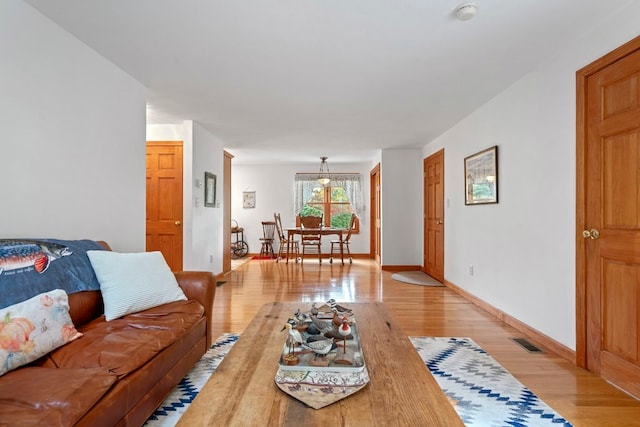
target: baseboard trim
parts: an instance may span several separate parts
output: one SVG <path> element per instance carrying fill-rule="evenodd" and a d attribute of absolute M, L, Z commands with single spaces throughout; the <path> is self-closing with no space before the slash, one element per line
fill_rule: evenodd
<path fill-rule="evenodd" d="M 477 297 L 445 279 L 444 283 L 448 288 L 475 305 L 522 333 L 537 345 L 557 354 L 564 359 L 576 365 L 576 355 L 575 351 L 569 348 L 528 325 Z"/>
<path fill-rule="evenodd" d="M 418 265 L 384 265 L 380 268 L 384 271 L 394 272 L 407 271 L 420 271 L 422 267 Z"/>
<path fill-rule="evenodd" d="M 352 253 L 351 256 L 354 259 L 371 259 L 370 254 L 366 253 Z M 305 257 L 312 258 L 317 258 L 319 254 L 315 253 L 309 253 L 304 255 Z M 331 256 L 330 252 L 322 252 L 322 256 L 323 260 L 327 259 Z M 251 258 L 260 254 L 258 253 L 248 253 L 246 256 Z M 333 258 L 339 258 L 339 254 L 335 253 L 337 254 L 333 254 Z M 345 251 L 344 257 L 348 260 L 348 255 Z M 301 251 L 299 256 L 301 257 Z M 277 251 L 276 254 L 277 256 Z"/>

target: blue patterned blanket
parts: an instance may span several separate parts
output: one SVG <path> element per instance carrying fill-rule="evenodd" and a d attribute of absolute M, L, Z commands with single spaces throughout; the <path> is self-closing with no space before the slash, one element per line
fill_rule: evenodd
<path fill-rule="evenodd" d="M 104 248 L 97 242 L 90 240 L 23 239 L 0 239 L 0 309 L 20 302 L 42 293 L 55 289 L 63 289 L 69 294 L 81 291 L 92 290 L 99 290 L 100 286 L 86 253 L 87 250 L 103 250 Z"/>

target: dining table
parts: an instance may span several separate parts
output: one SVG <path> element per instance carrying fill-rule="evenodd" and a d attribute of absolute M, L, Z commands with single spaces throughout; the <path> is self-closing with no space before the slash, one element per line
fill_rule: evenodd
<path fill-rule="evenodd" d="M 289 250 L 292 244 L 295 235 L 311 234 L 318 235 L 316 234 L 324 235 L 335 235 L 339 237 L 340 243 L 340 255 L 342 264 L 344 264 L 344 250 L 342 242 L 343 234 L 346 230 L 342 228 L 326 227 L 315 228 L 301 227 L 291 227 L 285 229 L 287 233 L 287 257 L 286 262 L 288 265 L 289 257 Z"/>

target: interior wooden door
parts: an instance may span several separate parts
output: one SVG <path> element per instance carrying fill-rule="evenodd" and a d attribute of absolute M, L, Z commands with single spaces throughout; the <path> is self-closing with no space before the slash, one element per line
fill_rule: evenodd
<path fill-rule="evenodd" d="M 380 164 L 378 164 L 370 171 L 371 219 L 371 226 L 370 230 L 371 238 L 371 245 L 370 250 L 371 256 L 379 265 L 381 262 L 381 196 Z"/>
<path fill-rule="evenodd" d="M 584 188 L 579 188 L 579 206 L 578 251 L 578 270 L 578 310 L 584 310 L 583 318 L 578 317 L 578 363 L 640 398 L 640 271 L 640 38 L 595 62 L 578 73 L 579 110 L 578 133 L 579 160 L 578 179 L 584 183 Z M 579 287 L 584 279 L 584 288 Z"/>
<path fill-rule="evenodd" d="M 146 178 L 147 182 L 146 199 L 146 251 L 161 251 L 172 271 L 182 271 L 183 263 L 183 146 L 182 141 L 176 141 L 158 142 L 147 142 Z"/>
<path fill-rule="evenodd" d="M 223 173 L 224 177 L 223 184 L 223 273 L 231 272 L 231 219 L 231 168 L 233 155 L 225 151 L 224 156 Z"/>
<path fill-rule="evenodd" d="M 424 256 L 423 271 L 440 282 L 444 282 L 444 151 L 443 149 L 423 160 L 424 176 Z"/>

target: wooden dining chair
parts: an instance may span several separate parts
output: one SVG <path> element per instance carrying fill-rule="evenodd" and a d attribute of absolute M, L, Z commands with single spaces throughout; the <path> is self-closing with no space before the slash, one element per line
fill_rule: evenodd
<path fill-rule="evenodd" d="M 323 219 L 323 216 L 300 216 L 300 221 L 302 229 L 303 228 L 313 228 L 317 229 L 321 228 Z"/>
<path fill-rule="evenodd" d="M 263 221 L 261 222 L 263 229 L 263 237 L 260 238 L 261 244 L 261 249 L 260 256 L 264 256 L 275 257 L 273 246 L 275 231 L 276 223 L 273 221 Z"/>
<path fill-rule="evenodd" d="M 318 232 L 322 225 L 322 216 L 319 217 L 315 216 L 301 216 L 300 219 L 302 231 L 301 232 L 301 242 L 302 248 L 301 252 L 302 256 L 302 261 L 304 261 L 305 254 L 307 249 L 313 249 L 318 255 L 319 263 L 322 263 L 321 242 L 322 234 Z M 308 232 L 304 230 L 308 228 Z"/>
<path fill-rule="evenodd" d="M 274 218 L 276 226 L 276 230 L 278 237 L 279 241 L 279 245 L 278 254 L 276 260 L 277 263 L 285 254 L 288 260 L 290 255 L 294 255 L 295 261 L 298 262 L 299 252 L 299 243 L 297 239 L 293 239 L 289 242 L 288 238 L 285 234 L 282 226 L 281 217 L 279 213 L 274 213 Z"/>
<path fill-rule="evenodd" d="M 349 258 L 349 262 L 352 263 L 352 258 L 349 246 L 352 233 L 354 227 L 355 221 L 357 217 L 355 213 L 352 213 L 348 230 L 346 236 L 341 240 L 331 240 L 331 250 L 329 262 L 332 263 L 333 261 L 333 253 L 340 253 L 342 256 L 342 264 L 344 264 L 344 250 L 346 249 Z"/>

